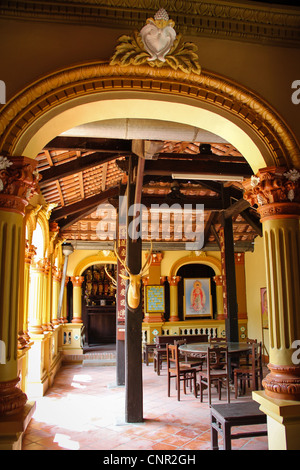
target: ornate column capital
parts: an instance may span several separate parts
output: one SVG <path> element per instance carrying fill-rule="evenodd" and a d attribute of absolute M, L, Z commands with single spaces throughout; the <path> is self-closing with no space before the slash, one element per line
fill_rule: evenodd
<path fill-rule="evenodd" d="M 223 285 L 223 280 L 222 275 L 217 275 L 213 277 L 214 282 L 215 280 L 216 286 L 218 286 L 222 287 Z"/>
<path fill-rule="evenodd" d="M 72 276 L 71 279 L 73 286 L 74 287 L 81 287 L 84 280 L 84 277 L 82 276 Z"/>
<path fill-rule="evenodd" d="M 152 252 L 151 265 L 152 266 L 160 266 L 163 258 L 163 253 L 159 252 L 154 252 L 153 254 Z"/>
<path fill-rule="evenodd" d="M 235 264 L 244 265 L 245 263 L 245 254 L 242 252 L 235 252 L 234 254 L 235 260 Z"/>
<path fill-rule="evenodd" d="M 53 281 L 57 282 L 61 282 L 62 274 L 60 270 L 58 270 L 56 266 L 53 266 L 52 269 L 52 275 Z"/>
<path fill-rule="evenodd" d="M 258 173 L 250 179 L 243 183 L 245 190 L 244 197 L 252 206 L 256 204 L 262 221 L 273 218 L 300 217 L 300 172 L 294 168 L 289 170 L 285 167 L 267 167 L 258 171 Z"/>
<path fill-rule="evenodd" d="M 36 255 L 36 250 L 37 250 L 35 246 L 33 245 L 29 245 L 27 241 L 25 247 L 25 263 L 29 265 L 31 265 L 33 260 Z"/>
<path fill-rule="evenodd" d="M 0 209 L 19 213 L 24 216 L 25 214 L 25 208 L 37 187 L 40 177 L 36 169 L 37 164 L 36 160 L 25 157 L 6 157 L 0 156 Z"/>
<path fill-rule="evenodd" d="M 181 277 L 179 276 L 168 276 L 168 281 L 171 287 L 172 286 L 177 286 L 179 282 L 181 279 Z"/>
<path fill-rule="evenodd" d="M 143 277 L 142 278 L 142 282 L 144 286 L 150 285 L 149 284 L 149 276 L 145 276 Z"/>

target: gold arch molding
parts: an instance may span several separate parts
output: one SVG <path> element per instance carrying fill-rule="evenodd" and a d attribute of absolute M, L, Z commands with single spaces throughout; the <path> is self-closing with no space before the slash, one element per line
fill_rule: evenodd
<path fill-rule="evenodd" d="M 176 276 L 179 269 L 181 267 L 185 265 L 192 264 L 202 264 L 206 265 L 210 267 L 215 271 L 215 275 L 221 275 L 222 271 L 221 262 L 216 258 L 212 256 L 201 255 L 199 256 L 188 256 L 178 259 L 171 267 L 169 276 L 171 277 Z"/>
<path fill-rule="evenodd" d="M 117 264 L 117 261 L 115 257 L 112 256 L 102 257 L 97 254 L 95 255 L 91 255 L 83 259 L 79 262 L 71 273 L 68 273 L 69 276 L 81 276 L 84 271 L 89 267 L 93 265 L 100 264 Z"/>
<path fill-rule="evenodd" d="M 227 78 L 205 70 L 199 75 L 161 67 L 155 68 L 145 65 L 125 66 L 111 65 L 107 62 L 89 62 L 57 71 L 36 81 L 21 91 L 2 108 L 0 114 L 0 155 L 23 155 L 34 158 L 47 142 L 60 133 L 77 125 L 101 119 L 110 119 L 122 117 L 144 118 L 174 121 L 203 128 L 223 137 L 238 148 L 248 161 L 254 172 L 265 166 L 277 166 L 300 167 L 300 149 L 296 138 L 291 130 L 274 109 L 262 98 L 251 91 Z"/>

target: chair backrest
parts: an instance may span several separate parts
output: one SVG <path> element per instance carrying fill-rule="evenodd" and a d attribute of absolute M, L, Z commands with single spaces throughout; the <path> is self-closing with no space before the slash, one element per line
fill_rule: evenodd
<path fill-rule="evenodd" d="M 208 347 L 207 354 L 207 370 L 209 374 L 212 370 L 219 369 L 223 369 L 225 373 L 228 373 L 228 347 L 223 345 L 220 342 L 219 344 L 213 345 L 210 347 Z"/>
<path fill-rule="evenodd" d="M 174 342 L 175 341 L 185 339 L 187 343 L 202 342 L 208 342 L 208 337 L 207 333 L 202 335 L 160 335 L 156 336 L 154 341 L 155 341 L 157 347 L 160 348 L 166 348 L 167 344 L 173 344 Z"/>
<path fill-rule="evenodd" d="M 253 343 L 257 344 L 257 339 L 253 339 L 247 338 L 247 341 L 245 341 L 249 344 L 253 344 Z"/>
<path fill-rule="evenodd" d="M 178 372 L 179 368 L 179 356 L 178 345 L 176 344 L 168 344 L 167 347 L 167 365 L 168 371 L 171 367 L 173 369 L 175 368 Z"/>
<path fill-rule="evenodd" d="M 252 345 L 252 355 L 251 359 L 252 363 L 252 369 L 254 370 L 260 368 L 262 365 L 262 343 L 260 342 L 255 341 L 251 343 Z"/>
<path fill-rule="evenodd" d="M 214 344 L 215 343 L 226 343 L 227 341 L 226 337 L 224 338 L 215 337 L 211 337 L 209 340 L 209 342 Z"/>

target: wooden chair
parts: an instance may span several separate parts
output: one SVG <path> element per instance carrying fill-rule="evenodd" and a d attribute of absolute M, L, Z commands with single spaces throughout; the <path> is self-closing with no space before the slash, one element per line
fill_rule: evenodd
<path fill-rule="evenodd" d="M 179 361 L 183 363 L 186 367 L 191 367 L 198 368 L 202 369 L 202 366 L 204 362 L 204 359 L 198 358 L 200 359 L 193 359 L 189 358 L 185 355 L 182 355 L 179 350 Z M 176 340 L 174 341 L 174 345 L 178 345 L 179 346 L 183 344 L 187 344 L 187 340 L 186 339 L 182 339 L 180 340 Z"/>
<path fill-rule="evenodd" d="M 227 342 L 227 338 L 226 337 L 222 338 L 218 337 L 210 337 L 209 341 L 211 344 L 220 343 L 225 343 Z"/>
<path fill-rule="evenodd" d="M 234 370 L 234 378 L 235 398 L 237 398 L 240 390 L 240 394 L 245 394 L 246 390 L 246 383 L 250 388 L 250 382 L 252 391 L 260 389 L 263 376 L 262 367 L 262 343 L 254 340 L 249 344 L 252 344 L 251 355 L 249 358 L 251 361 L 251 363 L 247 363 L 235 369 Z"/>
<path fill-rule="evenodd" d="M 192 379 L 195 398 L 197 396 L 196 381 L 196 377 L 197 369 L 192 367 L 186 366 L 184 362 L 179 362 L 179 355 L 178 344 L 173 345 L 169 344 L 171 345 L 167 345 L 167 364 L 168 386 L 168 397 L 170 397 L 171 379 L 174 378 L 176 382 L 177 396 L 178 401 L 180 401 L 180 383 L 183 382 L 184 388 L 184 393 L 186 393 L 186 383 Z"/>
<path fill-rule="evenodd" d="M 199 386 L 200 396 L 200 401 L 203 402 L 203 390 L 206 386 L 208 390 L 208 401 L 211 406 L 211 387 L 216 383 L 219 395 L 219 400 L 221 400 L 221 393 L 222 385 L 225 385 L 227 392 L 227 403 L 230 403 L 230 391 L 229 384 L 230 380 L 228 362 L 228 348 L 229 347 L 217 344 L 208 347 L 206 360 L 207 364 L 207 369 L 199 372 L 200 380 Z"/>

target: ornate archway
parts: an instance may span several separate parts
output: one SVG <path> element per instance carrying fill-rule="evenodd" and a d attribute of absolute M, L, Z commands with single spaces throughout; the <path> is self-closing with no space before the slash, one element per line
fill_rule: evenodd
<path fill-rule="evenodd" d="M 116 258 L 112 256 L 102 257 L 98 255 L 92 255 L 85 258 L 80 261 L 69 275 L 74 277 L 81 276 L 84 271 L 89 267 L 96 264 L 116 264 Z"/>
<path fill-rule="evenodd" d="M 227 78 L 214 73 L 203 70 L 200 75 L 162 67 L 155 68 L 144 65 L 111 65 L 107 62 L 90 62 L 84 64 L 72 66 L 55 72 L 35 82 L 23 90 L 4 106 L 0 114 L 0 154 L 5 155 L 23 155 L 34 158 L 47 142 L 60 133 L 76 125 L 101 119 L 114 119 L 120 117 L 134 117 L 173 121 L 205 128 L 220 135 L 237 147 L 249 162 L 254 172 L 265 166 L 284 166 L 300 168 L 300 154 L 299 145 L 294 135 L 278 114 L 268 103 L 251 91 Z"/>
<path fill-rule="evenodd" d="M 18 251 L 21 247 L 20 235 L 22 227 L 23 208 L 30 196 L 32 187 L 37 183 L 37 176 L 34 172 L 32 161 L 47 142 L 60 133 L 76 125 L 101 119 L 114 119 L 122 117 L 171 121 L 203 128 L 223 137 L 242 153 L 255 172 L 264 167 L 286 167 L 290 169 L 300 169 L 300 153 L 299 144 L 288 126 L 274 109 L 264 99 L 245 87 L 215 73 L 203 70 L 199 73 L 177 69 L 168 66 L 152 67 L 148 65 L 122 65 L 118 63 L 95 61 L 62 69 L 41 78 L 22 90 L 0 110 L 0 155 L 14 158 L 18 164 L 14 184 L 5 183 L 9 188 L 3 192 L 2 212 L 6 217 L 6 224 L 14 237 L 6 254 L 5 266 L 16 264 L 14 269 L 15 281 L 13 285 L 5 284 L 3 278 L 12 279 L 3 271 L 0 284 L 11 294 L 4 309 L 4 321 L 9 324 L 11 350 L 16 351 L 15 327 L 17 316 L 17 306 L 8 304 L 11 298 L 17 298 L 20 267 L 16 261 Z M 288 343 L 283 355 L 279 342 L 281 331 L 285 345 L 291 329 L 295 335 L 298 328 L 297 315 L 289 312 L 293 310 L 291 302 L 286 309 L 282 307 L 281 318 L 275 318 L 278 312 L 274 306 L 274 325 L 286 325 L 285 330 L 276 331 L 272 358 L 275 364 L 274 371 L 266 385 L 270 395 L 278 396 L 278 389 L 283 391 L 281 396 L 299 400 L 299 367 L 294 367 L 293 372 L 296 378 L 286 385 L 285 374 L 291 372 L 291 347 Z M 292 220 L 290 227 L 285 220 L 286 214 L 274 223 L 268 215 L 278 209 L 278 198 L 283 212 L 281 196 L 277 192 L 279 178 L 276 174 L 270 184 L 271 175 L 263 173 L 257 182 L 255 196 L 259 203 L 269 206 L 265 227 L 269 229 L 271 243 L 274 238 L 274 229 L 278 230 L 278 240 L 282 239 L 284 233 L 288 241 L 294 233 L 293 246 L 298 246 L 299 222 L 299 192 L 297 188 L 290 188 L 292 175 L 285 181 L 288 200 L 292 202 L 293 218 L 288 211 L 287 221 Z M 293 268 L 287 263 L 283 269 L 271 272 L 268 287 L 275 306 L 289 298 L 296 299 L 295 288 L 287 296 L 284 283 L 278 291 L 275 276 L 285 269 L 289 276 L 296 272 L 299 280 L 299 267 L 291 254 L 281 253 L 279 244 L 270 247 L 269 260 L 294 261 Z M 9 382 L 13 396 L 18 379 L 15 354 L 8 357 L 9 363 L 5 369 L 4 382 Z M 13 404 L 15 409 L 22 408 L 26 398 L 21 396 L 17 405 Z M 6 227 L 1 236 L 6 242 L 8 232 Z M 297 328 L 291 328 L 290 318 L 295 319 L 294 323 Z M 274 190 L 274 197 L 270 198 L 270 185 Z M 16 199 L 22 207 L 16 210 Z M 282 380 L 278 380 L 278 375 L 284 376 Z M 9 160 L 4 164 L 11 165 Z"/>

